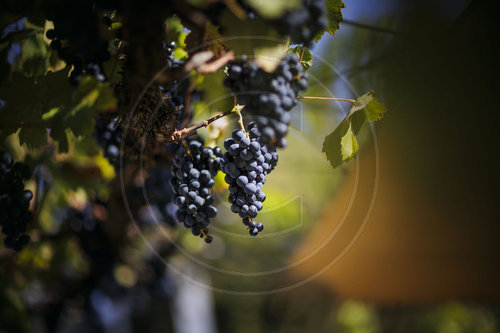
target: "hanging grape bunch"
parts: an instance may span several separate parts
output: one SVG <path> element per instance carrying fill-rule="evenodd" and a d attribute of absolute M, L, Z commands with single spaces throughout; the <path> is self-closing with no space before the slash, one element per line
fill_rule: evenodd
<path fill-rule="evenodd" d="M 214 177 L 223 166 L 224 161 L 220 147 L 211 148 L 207 147 L 203 147 L 203 141 L 196 139 L 179 144 L 173 161 L 171 185 L 176 196 L 174 200 L 178 207 L 176 214 L 177 223 L 181 223 L 187 228 L 191 228 L 193 235 L 202 237 L 209 244 L 214 238 L 208 234 L 208 227 L 210 220 L 217 215 L 217 208 L 213 206 L 214 200 L 211 194 L 211 189 L 215 183 Z"/>
<path fill-rule="evenodd" d="M 24 189 L 23 179 L 28 179 L 32 176 L 28 166 L 19 162 L 13 163 L 12 157 L 6 151 L 0 151 L 0 226 L 4 235 L 4 245 L 16 251 L 21 251 L 24 246 L 28 244 L 30 237 L 26 233 L 28 223 L 32 218 L 32 213 L 28 210 L 30 202 L 33 196 L 32 191 Z"/>
<path fill-rule="evenodd" d="M 259 134 L 257 129 L 255 123 L 249 124 L 250 134 L 246 133 L 243 129 L 237 129 L 232 134 L 232 138 L 225 139 L 224 146 L 227 151 L 224 155 L 224 170 L 226 174 L 225 180 L 229 187 L 229 196 L 228 200 L 231 205 L 231 211 L 239 215 L 243 220 L 243 224 L 248 227 L 250 236 L 255 236 L 263 230 L 263 224 L 252 220 L 257 217 L 258 212 L 262 209 L 266 196 L 262 189 L 266 181 L 266 175 L 273 170 L 276 165 L 278 158 L 277 153 L 270 152 L 266 146 L 261 144 Z"/>
<path fill-rule="evenodd" d="M 95 125 L 95 131 L 94 135 L 98 143 L 103 150 L 103 155 L 116 167 L 118 167 L 120 151 L 122 140 L 123 134 L 122 127 L 117 124 L 118 118 L 114 118 L 108 123 L 102 119 L 98 118 Z"/>
<path fill-rule="evenodd" d="M 257 61 L 248 61 L 247 57 L 243 57 L 238 61 L 232 63 L 227 70 L 228 76 L 224 83 L 237 96 L 238 102 L 245 105 L 245 113 L 254 118 L 261 136 L 262 143 L 269 146 L 283 148 L 287 146 L 286 136 L 291 119 L 290 111 L 297 103 L 297 97 L 299 93 L 307 89 L 308 81 L 307 75 L 303 72 L 303 68 L 296 55 L 289 53 L 279 64 L 273 73 L 268 73 L 258 67 Z"/>
<path fill-rule="evenodd" d="M 306 46 L 310 46 L 314 38 L 328 27 L 328 18 L 324 0 L 304 0 L 303 5 L 298 8 L 286 11 L 282 16 L 272 22 L 273 25 L 281 34 L 289 36 L 292 44 L 302 44 Z"/>

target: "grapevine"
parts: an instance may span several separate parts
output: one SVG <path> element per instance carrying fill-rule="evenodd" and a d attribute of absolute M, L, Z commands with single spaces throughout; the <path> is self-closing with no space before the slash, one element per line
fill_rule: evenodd
<path fill-rule="evenodd" d="M 357 98 L 320 96 L 307 71 L 314 65 L 317 42 L 325 35 L 334 34 L 342 20 L 343 2 L 329 0 L 265 1 L 236 0 L 220 1 L 53 0 L 49 1 L 2 1 L 0 24 L 0 225 L 2 232 L 0 259 L 13 274 L 2 273 L 0 284 L 7 287 L 0 310 L 0 331 L 29 332 L 15 325 L 44 322 L 33 331 L 75 331 L 63 325 L 74 319 L 79 331 L 113 331 L 105 315 L 120 303 L 122 312 L 149 319 L 154 299 L 160 295 L 174 305 L 175 288 L 165 262 L 182 249 L 212 259 L 238 251 L 241 244 L 272 246 L 266 237 L 282 227 L 280 211 L 272 208 L 282 175 L 293 170 L 288 161 L 297 141 L 288 135 L 298 118 L 295 106 L 321 100 L 326 107 L 336 102 L 348 102 L 352 108 L 324 142 L 323 151 L 334 168 L 356 157 L 357 136 L 364 123 L 380 119 L 385 110 L 372 91 Z M 14 327 L 3 328 L 4 314 L 17 311 L 35 315 L 35 320 L 15 320 Z M 21 285 L 41 291 L 38 299 L 28 301 L 12 292 Z M 330 115 L 310 117 L 307 110 L 305 119 L 325 127 Z M 245 258 L 258 255 L 245 247 Z M 242 241 L 239 245 L 230 237 L 235 233 Z"/>

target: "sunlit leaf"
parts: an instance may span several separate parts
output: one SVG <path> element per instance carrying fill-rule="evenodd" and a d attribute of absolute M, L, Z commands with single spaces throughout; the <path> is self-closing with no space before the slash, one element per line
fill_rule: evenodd
<path fill-rule="evenodd" d="M 270 19 L 271 18 L 276 18 L 282 15 L 285 11 L 296 8 L 300 6 L 302 2 L 299 0 L 271 0 L 273 1 L 265 0 L 246 0 L 246 3 L 250 5 L 253 9 L 263 17 Z"/>
<path fill-rule="evenodd" d="M 225 38 L 225 42 L 228 47 L 233 50 L 236 56 L 247 55 L 251 57 L 256 56 L 262 68 L 267 71 L 272 71 L 286 53 L 288 46 L 288 40 L 282 38 L 265 20 L 258 18 L 251 20 L 241 20 L 234 15 L 230 11 L 225 11 L 221 16 L 221 35 Z"/>
<path fill-rule="evenodd" d="M 341 140 L 340 146 L 342 159 L 343 162 L 347 161 L 351 159 L 355 156 L 359 149 L 359 146 L 355 136 L 352 130 L 352 127 L 350 123 L 347 131 L 344 135 Z"/>
<path fill-rule="evenodd" d="M 343 20 L 342 8 L 345 8 L 345 3 L 341 0 L 326 0 L 326 5 L 328 22 L 328 26 L 326 30 L 321 32 L 315 36 L 314 40 L 317 42 L 322 38 L 325 32 L 327 32 L 332 35 L 340 28 L 340 24 Z"/>
<path fill-rule="evenodd" d="M 351 108 L 348 114 L 345 118 L 333 132 L 326 136 L 323 145 L 323 149 L 333 168 L 335 168 L 355 157 L 356 153 L 360 150 L 356 137 L 366 121 L 371 122 L 377 121 L 381 119 L 386 111 L 386 107 L 380 102 L 372 90 L 358 98 Z"/>

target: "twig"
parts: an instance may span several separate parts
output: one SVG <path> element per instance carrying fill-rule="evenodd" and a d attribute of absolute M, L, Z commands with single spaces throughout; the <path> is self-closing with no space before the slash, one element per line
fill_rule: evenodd
<path fill-rule="evenodd" d="M 238 106 L 230 110 L 223 113 L 218 114 L 211 118 L 207 120 L 201 122 L 190 127 L 175 131 L 172 135 L 170 139 L 173 142 L 177 142 L 195 133 L 199 129 L 203 127 L 207 127 L 208 126 L 215 121 L 232 113 L 237 113 L 240 117 L 241 122 L 241 116 L 240 112 L 244 107 L 244 105 L 241 106 Z"/>
<path fill-rule="evenodd" d="M 311 100 L 320 100 L 339 101 L 344 101 L 354 103 L 357 101 L 353 99 L 336 98 L 330 97 L 322 97 L 304 96 L 300 96 L 296 98 L 298 99 Z"/>
<path fill-rule="evenodd" d="M 208 63 L 208 62 L 215 54 L 211 51 L 201 51 L 192 55 L 186 63 L 182 66 L 165 72 L 160 74 L 157 78 L 158 83 L 163 84 L 175 81 L 182 78 L 193 70 L 198 70 L 202 66 Z"/>
<path fill-rule="evenodd" d="M 239 118 L 238 120 L 238 124 L 240 128 L 244 131 L 247 137 L 248 137 L 248 132 L 247 134 L 243 123 L 243 119 L 241 113 L 242 108 L 240 109 L 239 109 L 233 112 L 236 112 Z"/>
<path fill-rule="evenodd" d="M 197 70 L 199 74 L 208 74 L 213 73 L 217 71 L 229 62 L 229 61 L 234 60 L 234 51 L 230 51 L 225 53 L 220 57 L 212 62 L 201 65 Z"/>
<path fill-rule="evenodd" d="M 302 50 L 300 56 L 299 61 L 302 62 L 303 58 L 306 48 L 303 46 L 302 45 Z"/>

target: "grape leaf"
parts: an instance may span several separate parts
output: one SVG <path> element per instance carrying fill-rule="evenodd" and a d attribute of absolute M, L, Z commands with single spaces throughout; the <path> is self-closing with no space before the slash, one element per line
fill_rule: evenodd
<path fill-rule="evenodd" d="M 385 105 L 382 104 L 376 96 L 375 91 L 371 91 L 359 97 L 354 104 L 349 113 L 349 116 L 353 115 L 354 113 L 359 111 L 364 110 L 365 116 L 366 114 L 367 121 L 372 122 L 380 120 L 383 116 L 386 111 L 387 111 Z"/>
<path fill-rule="evenodd" d="M 380 102 L 376 96 L 374 91 L 370 91 L 357 99 L 344 119 L 333 132 L 326 136 L 323 145 L 323 149 L 333 168 L 335 168 L 352 159 L 360 149 L 356 137 L 363 126 L 367 121 L 372 122 L 380 120 L 386 111 L 386 107 Z"/>
<path fill-rule="evenodd" d="M 326 5 L 328 22 L 328 26 L 326 30 L 319 33 L 315 36 L 314 40 L 317 42 L 321 39 L 325 31 L 334 36 L 336 30 L 338 30 L 342 21 L 343 21 L 342 8 L 345 8 L 345 3 L 341 0 L 326 0 Z"/>
<path fill-rule="evenodd" d="M 41 140 L 45 137 L 42 133 L 45 129 L 42 118 L 42 114 L 57 106 L 68 103 L 71 93 L 71 87 L 68 83 L 67 76 L 68 70 L 55 72 L 51 72 L 36 79 L 27 77 L 20 73 L 12 72 L 10 78 L 3 81 L 0 85 L 0 99 L 5 100 L 5 105 L 0 111 L 0 122 L 2 125 L 0 129 L 0 138 L 3 138 L 15 132 L 21 127 L 27 128 L 21 132 L 21 139 L 30 147 L 36 147 L 42 144 Z"/>
<path fill-rule="evenodd" d="M 72 95 L 71 102 L 60 108 L 52 110 L 43 117 L 47 127 L 51 127 L 51 137 L 59 143 L 59 152 L 66 152 L 68 148 L 67 137 L 67 130 L 69 130 L 77 137 L 79 137 L 91 135 L 94 127 L 94 116 L 96 112 L 105 112 L 114 110 L 116 107 L 116 100 L 110 87 L 104 83 L 98 82 L 96 78 L 87 77 L 82 78 L 77 90 Z"/>
<path fill-rule="evenodd" d="M 255 11 L 265 18 L 270 19 L 276 18 L 282 15 L 285 11 L 299 7 L 301 4 L 301 0 L 274 0 L 270 1 L 266 0 L 246 0 L 246 3 L 252 7 Z"/>
<path fill-rule="evenodd" d="M 288 49 L 288 40 L 284 39 L 264 20 L 260 18 L 241 20 L 230 11 L 226 10 L 221 16 L 220 23 L 220 31 L 226 45 L 233 50 L 236 56 L 247 55 L 251 57 L 255 56 L 260 67 L 265 71 L 272 72 L 286 53 Z"/>
<path fill-rule="evenodd" d="M 346 117 L 337 127 L 333 132 L 326 136 L 323 145 L 323 152 L 325 152 L 328 160 L 329 160 L 333 168 L 340 166 L 343 162 L 342 149 L 341 147 L 342 139 L 349 129 L 350 127 L 350 120 Z"/>
<path fill-rule="evenodd" d="M 304 53 L 303 53 L 301 62 L 303 66 L 305 71 L 309 69 L 313 65 L 312 54 L 308 48 L 305 48 Z M 297 46 L 294 48 L 289 50 L 288 52 L 295 53 L 299 59 L 302 53 L 302 51 L 304 47 L 302 46 Z"/>
<path fill-rule="evenodd" d="M 29 77 L 37 77 L 46 74 L 47 70 L 48 50 L 49 50 L 48 46 L 44 40 L 43 28 L 37 26 L 31 23 L 26 21 L 26 28 L 27 33 L 21 34 L 23 31 L 16 32 L 21 35 L 17 38 L 21 41 L 21 53 L 14 63 L 12 69 L 14 71 L 20 72 Z"/>
<path fill-rule="evenodd" d="M 342 161 L 346 161 L 351 159 L 355 156 L 359 149 L 359 146 L 355 136 L 352 130 L 352 124 L 349 124 L 349 127 L 347 131 L 342 137 L 340 147 L 341 145 L 341 151 Z"/>

